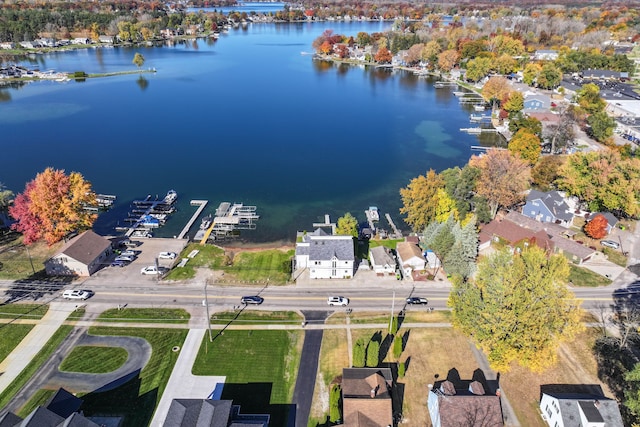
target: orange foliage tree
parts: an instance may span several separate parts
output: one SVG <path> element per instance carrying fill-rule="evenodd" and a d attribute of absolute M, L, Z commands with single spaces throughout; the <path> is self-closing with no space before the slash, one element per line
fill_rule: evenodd
<path fill-rule="evenodd" d="M 590 221 L 584 226 L 584 230 L 587 235 L 592 238 L 596 239 L 600 239 L 606 236 L 607 232 L 608 221 L 602 214 L 598 214 Z"/>
<path fill-rule="evenodd" d="M 76 172 L 66 175 L 63 170 L 56 170 L 52 168 L 48 168 L 26 185 L 24 192 L 16 196 L 14 203 L 9 209 L 9 213 L 17 222 L 12 225 L 13 229 L 22 233 L 24 237 L 24 243 L 28 245 L 42 239 L 51 245 L 61 240 L 64 236 L 73 231 L 90 228 L 98 216 L 84 209 L 88 205 L 95 205 L 95 194 L 91 188 L 91 184 L 84 179 L 82 175 Z"/>
<path fill-rule="evenodd" d="M 374 58 L 375 61 L 382 64 L 386 64 L 391 63 L 392 59 L 392 55 L 390 51 L 385 47 L 381 47 L 375 55 Z"/>

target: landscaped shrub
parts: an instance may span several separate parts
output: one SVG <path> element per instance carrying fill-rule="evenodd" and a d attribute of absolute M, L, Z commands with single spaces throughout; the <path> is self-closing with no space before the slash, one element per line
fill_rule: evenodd
<path fill-rule="evenodd" d="M 395 359 L 397 359 L 401 356 L 403 349 L 403 340 L 402 336 L 396 335 L 394 339 L 393 346 L 393 355 Z"/>
<path fill-rule="evenodd" d="M 399 328 L 398 325 L 398 318 L 397 316 L 393 316 L 391 322 L 390 330 L 390 334 L 394 335 L 397 334 Z"/>
<path fill-rule="evenodd" d="M 336 384 L 332 388 L 330 394 L 330 422 L 335 423 L 341 420 L 341 412 L 340 408 L 341 396 L 341 390 L 340 386 Z"/>
<path fill-rule="evenodd" d="M 380 350 L 380 342 L 376 340 L 371 340 L 367 346 L 366 367 L 376 367 L 378 366 Z"/>
<path fill-rule="evenodd" d="M 398 375 L 401 379 L 402 378 L 405 376 L 405 372 L 406 368 L 405 362 L 399 362 L 398 365 Z"/>
<path fill-rule="evenodd" d="M 364 367 L 365 365 L 366 349 L 366 345 L 363 339 L 358 339 L 355 344 L 353 352 L 353 367 L 359 368 L 360 367 Z"/>

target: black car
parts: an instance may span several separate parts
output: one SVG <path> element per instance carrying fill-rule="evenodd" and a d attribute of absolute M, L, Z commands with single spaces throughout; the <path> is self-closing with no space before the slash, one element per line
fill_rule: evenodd
<path fill-rule="evenodd" d="M 428 302 L 427 298 L 421 297 L 409 297 L 407 298 L 406 299 L 406 303 L 414 305 L 415 304 L 420 304 L 424 305 L 429 303 Z"/>
<path fill-rule="evenodd" d="M 240 301 L 244 304 L 257 304 L 257 305 L 261 304 L 264 300 L 262 297 L 258 296 L 243 296 Z"/>

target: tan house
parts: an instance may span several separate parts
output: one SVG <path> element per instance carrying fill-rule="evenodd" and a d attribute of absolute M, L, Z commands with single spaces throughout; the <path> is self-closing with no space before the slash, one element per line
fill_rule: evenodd
<path fill-rule="evenodd" d="M 88 230 L 67 242 L 56 255 L 44 262 L 47 275 L 67 275 L 90 276 L 106 264 L 108 258 L 112 252 L 112 246 L 109 240 L 97 234 L 90 230 Z"/>
<path fill-rule="evenodd" d="M 384 427 L 393 426 L 392 386 L 393 382 L 390 368 L 344 368 L 342 379 L 343 415 L 343 427 Z"/>
<path fill-rule="evenodd" d="M 405 276 L 411 276 L 413 271 L 423 271 L 426 267 L 426 261 L 420 248 L 416 244 L 408 242 L 399 242 L 396 247 L 398 262 Z"/>

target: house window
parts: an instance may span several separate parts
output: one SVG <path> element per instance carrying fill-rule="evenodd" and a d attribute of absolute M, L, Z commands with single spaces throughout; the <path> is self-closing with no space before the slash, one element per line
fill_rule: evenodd
<path fill-rule="evenodd" d="M 550 216 L 546 216 L 546 222 L 550 222 L 551 220 Z"/>
<path fill-rule="evenodd" d="M 315 261 L 314 263 L 315 265 L 319 265 L 321 263 L 319 261 Z"/>
<path fill-rule="evenodd" d="M 552 416 L 552 412 L 548 406 L 547 404 L 545 408 L 547 414 L 549 417 L 550 419 Z"/>

